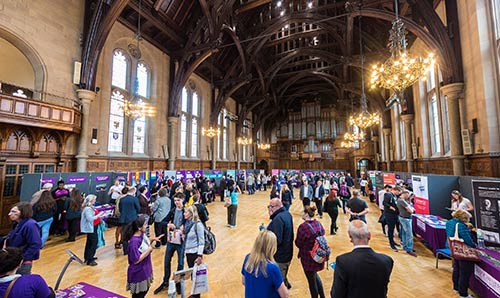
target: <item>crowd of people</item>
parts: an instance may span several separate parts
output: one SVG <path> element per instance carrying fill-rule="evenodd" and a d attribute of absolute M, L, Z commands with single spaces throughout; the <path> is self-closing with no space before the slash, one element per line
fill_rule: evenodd
<path fill-rule="evenodd" d="M 367 183 L 358 183 L 356 189 L 354 179 L 348 174 L 323 175 L 312 174 L 273 176 L 252 173 L 245 178 L 222 177 L 218 185 L 215 181 L 200 176 L 192 180 L 165 179 L 154 184 L 151 188 L 138 182 L 134 185 L 124 184 L 117 180 L 108 192 L 111 202 L 116 205 L 114 220 L 107 218 L 108 224 L 116 224 L 115 249 L 123 249 L 123 254 L 128 256 L 127 287 L 133 297 L 145 297 L 152 284 L 152 272 L 151 255 L 155 248 L 165 247 L 163 279 L 154 291 L 155 295 L 168 289 L 172 273 L 171 269 L 173 257 L 177 253 L 176 271 L 184 269 L 184 260 L 191 267 L 202 264 L 205 244 L 205 229 L 209 216 L 206 204 L 216 200 L 216 194 L 227 204 L 227 226 L 235 229 L 239 194 L 246 191 L 249 195 L 270 189 L 268 210 L 270 222 L 259 234 L 250 252 L 244 259 L 241 271 L 246 297 L 288 297 L 288 291 L 292 286 L 288 274 L 295 246 L 308 284 L 311 298 L 326 297 L 324 287 L 318 272 L 324 270 L 326 262 L 316 260 L 314 253 L 318 245 L 318 237 L 325 237 L 326 230 L 318 219 L 326 212 L 331 220 L 329 235 L 337 235 L 339 227 L 337 221 L 340 209 L 349 215 L 350 224 L 347 232 L 354 246 L 353 251 L 336 257 L 334 280 L 330 293 L 331 297 L 386 297 L 388 284 L 393 265 L 392 257 L 374 252 L 368 245 L 371 236 L 366 223 L 366 215 L 370 210 L 367 203 L 361 196 L 374 197 L 381 211 L 379 221 L 393 251 L 403 250 L 413 257 L 417 256 L 413 246 L 411 216 L 414 212 L 411 188 L 398 185 L 386 185 L 376 195 Z M 31 274 L 33 261 L 37 260 L 50 233 L 58 235 L 68 232 L 67 242 L 73 242 L 80 231 L 87 236 L 84 252 L 85 265 L 97 266 L 95 255 L 99 240 L 99 227 L 104 224 L 104 213 L 96 210 L 96 196 L 92 194 L 83 197 L 78 188 L 66 189 L 63 181 L 59 181 L 56 190 L 49 182 L 33 195 L 31 202 L 21 202 L 14 205 L 9 214 L 14 227 L 3 240 L 0 255 L 0 294 L 11 292 L 10 297 L 19 297 L 12 293 L 40 293 L 40 296 L 26 294 L 21 297 L 49 297 L 54 294 L 40 276 Z M 453 219 L 447 222 L 447 233 L 451 238 L 457 229 L 460 237 L 471 247 L 475 246 L 470 235 L 470 212 L 473 208 L 472 204 L 457 191 L 452 191 Z M 453 280 L 454 289 L 463 297 L 467 297 L 468 279 L 472 272 L 473 264 L 467 261 L 454 261 Z M 294 232 L 293 218 L 289 210 L 294 201 L 294 190 L 296 188 L 302 205 L 302 222 Z M 22 289 L 18 286 L 32 281 L 31 287 Z M 394 240 L 396 230 L 401 241 Z M 356 287 L 362 281 L 367 287 Z M 177 282 L 175 291 L 180 292 L 180 286 Z M 154 228 L 154 237 L 150 231 L 151 224 Z M 363 262 L 368 257 L 372 262 Z"/>

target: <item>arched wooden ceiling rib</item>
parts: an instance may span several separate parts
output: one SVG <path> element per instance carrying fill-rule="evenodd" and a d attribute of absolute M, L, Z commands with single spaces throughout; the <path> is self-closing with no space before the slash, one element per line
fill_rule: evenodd
<path fill-rule="evenodd" d="M 233 41 L 236 47 L 239 54 L 241 60 L 243 73 L 247 73 L 246 58 L 245 54 L 238 36 L 236 34 L 232 28 L 225 24 L 222 27 L 222 31 L 227 33 Z"/>
<path fill-rule="evenodd" d="M 280 97 L 284 96 L 284 95 L 288 88 L 301 79 L 305 77 L 313 76 L 316 77 L 316 76 L 322 79 L 331 85 L 337 93 L 337 94 L 340 98 L 340 90 L 337 84 L 342 82 L 339 78 L 329 74 L 315 71 L 305 71 L 289 78 L 288 80 L 284 82 L 278 90 L 278 96 Z"/>

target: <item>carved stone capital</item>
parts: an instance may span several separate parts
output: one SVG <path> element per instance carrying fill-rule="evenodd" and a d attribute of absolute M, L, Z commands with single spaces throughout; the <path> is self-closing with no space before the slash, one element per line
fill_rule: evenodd
<path fill-rule="evenodd" d="M 444 96 L 445 96 L 449 99 L 458 99 L 463 97 L 465 84 L 463 83 L 450 83 L 452 84 L 448 84 L 441 87 L 441 91 L 443 95 Z"/>

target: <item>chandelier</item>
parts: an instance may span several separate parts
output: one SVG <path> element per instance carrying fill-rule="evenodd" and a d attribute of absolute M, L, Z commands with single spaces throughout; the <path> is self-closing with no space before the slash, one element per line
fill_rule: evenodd
<path fill-rule="evenodd" d="M 247 145 L 251 145 L 253 142 L 251 138 L 243 137 L 239 137 L 238 140 L 238 144 L 246 146 Z"/>
<path fill-rule="evenodd" d="M 269 150 L 271 146 L 270 144 L 259 144 L 257 145 L 258 149 L 265 150 Z"/>
<path fill-rule="evenodd" d="M 208 129 L 202 128 L 202 135 L 211 138 L 215 137 L 220 135 L 220 129 L 218 128 L 213 128 L 211 125 Z"/>
<path fill-rule="evenodd" d="M 139 80 L 137 72 L 136 74 L 134 84 L 134 88 L 132 97 L 130 99 L 126 99 L 123 104 L 123 111 L 126 116 L 132 119 L 135 119 L 143 117 L 150 117 L 156 115 L 156 109 L 145 102 L 139 95 Z M 140 42 L 142 41 L 140 16 L 141 14 L 141 1 L 139 1 L 138 21 L 137 28 L 137 32 L 135 38 L 136 44 L 132 43 L 128 45 L 128 50 L 132 57 L 138 60 L 141 58 L 142 54 L 140 48 Z"/>
<path fill-rule="evenodd" d="M 361 110 L 359 114 L 355 115 L 351 115 L 349 118 L 349 125 L 354 126 L 365 129 L 372 126 L 380 123 L 380 116 L 377 112 L 372 114 L 368 112 L 367 102 L 367 98 L 365 93 L 364 74 L 364 63 L 363 48 L 361 30 L 361 15 L 359 18 L 359 42 L 361 62 L 361 89 L 362 91 L 360 100 L 361 106 Z"/>
<path fill-rule="evenodd" d="M 357 132 L 349 133 L 351 132 L 346 132 L 344 135 L 344 141 L 357 142 L 364 140 L 365 136 L 366 135 L 362 132 Z"/>
<path fill-rule="evenodd" d="M 348 148 L 353 148 L 355 147 L 355 143 L 351 141 L 342 141 L 341 143 L 341 147 L 343 148 L 350 149 Z"/>
<path fill-rule="evenodd" d="M 412 57 L 407 49 L 407 42 L 406 37 L 407 31 L 402 20 L 398 17 L 398 0 L 395 0 L 395 14 L 396 18 L 392 23 L 392 27 L 390 31 L 389 44 L 391 55 L 383 64 L 372 66 L 371 87 L 374 88 L 377 86 L 393 91 L 403 101 L 403 91 L 413 84 L 427 73 L 430 68 L 432 68 L 435 62 L 434 56 L 431 52 L 426 58 L 418 57 Z"/>

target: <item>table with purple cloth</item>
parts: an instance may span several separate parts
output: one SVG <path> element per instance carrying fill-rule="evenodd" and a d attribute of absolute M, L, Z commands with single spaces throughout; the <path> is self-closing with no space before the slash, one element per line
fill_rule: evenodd
<path fill-rule="evenodd" d="M 61 289 L 56 292 L 56 298 L 126 298 L 126 297 L 100 288 L 83 282 L 80 282 L 76 284 L 69 287 L 65 289 Z"/>
<path fill-rule="evenodd" d="M 496 298 L 500 297 L 500 252 L 492 249 L 481 249 L 481 262 L 475 264 L 474 268 L 474 272 L 470 280 L 470 287 L 477 293 L 479 297 L 484 298 Z"/>
<path fill-rule="evenodd" d="M 115 205 L 113 204 L 106 204 L 104 205 L 96 206 L 95 209 L 99 212 L 104 212 L 103 219 L 104 217 L 104 220 L 109 217 L 114 215 L 115 207 Z"/>
<path fill-rule="evenodd" d="M 422 238 L 425 243 L 432 249 L 435 254 L 437 249 L 444 248 L 447 239 L 446 234 L 446 220 L 444 220 L 438 216 L 431 215 L 413 214 L 412 217 L 412 224 L 413 232 L 417 235 Z"/>

